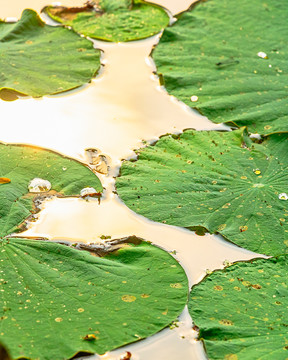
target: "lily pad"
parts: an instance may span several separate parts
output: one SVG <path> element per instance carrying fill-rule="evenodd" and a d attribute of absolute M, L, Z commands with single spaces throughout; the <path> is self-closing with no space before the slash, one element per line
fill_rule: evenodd
<path fill-rule="evenodd" d="M 253 260 L 249 262 L 237 263 L 223 270 L 217 271 L 206 277 L 203 281 L 192 288 L 189 304 L 189 310 L 195 324 L 200 328 L 199 339 L 203 341 L 209 360 L 243 360 L 276 359 L 283 360 L 287 359 L 287 336 L 288 318 L 287 314 L 288 298 L 287 266 L 288 256 L 286 255 L 267 260 L 261 259 Z"/>
<path fill-rule="evenodd" d="M 95 50 L 91 42 L 78 36 L 77 34 L 61 26 L 57 27 L 45 25 L 34 10 L 25 9 L 23 13 L 21 19 L 15 23 L 0 22 L 0 37 L 1 47 L 0 70 L 0 90 L 16 91 L 22 94 L 38 97 L 45 95 L 59 93 L 74 88 L 78 87 L 90 81 L 95 75 L 100 66 L 100 54 L 99 50 Z"/>
<path fill-rule="evenodd" d="M 180 136 L 164 136 L 154 145 L 140 150 L 138 161 L 123 162 L 120 175 L 116 184 L 119 195 L 132 210 L 152 220 L 193 230 L 205 229 L 211 233 L 220 233 L 227 239 L 240 246 L 256 252 L 271 255 L 277 255 L 288 252 L 288 227 L 287 223 L 288 211 L 288 186 L 288 155 L 287 151 L 288 141 L 288 134 L 273 134 L 261 144 L 252 143 L 243 128 L 232 132 L 198 132 L 190 130 L 186 131 Z"/>
<path fill-rule="evenodd" d="M 183 309 L 187 300 L 188 286 L 185 272 L 174 258 L 166 252 L 139 239 L 114 253 L 109 254 L 102 258 L 96 257 L 85 251 L 81 251 L 51 242 L 15 238 L 1 241 L 0 245 L 1 277 L 1 301 L 2 307 L 0 341 L 10 352 L 12 359 L 25 358 L 42 360 L 55 359 L 68 359 L 79 352 L 83 352 L 103 354 L 107 351 L 152 335 L 170 324 Z"/>
<path fill-rule="evenodd" d="M 33 200 L 38 201 L 50 195 L 65 196 L 79 196 L 82 189 L 86 187 L 92 187 L 101 194 L 102 186 L 96 175 L 86 166 L 79 162 L 60 155 L 54 152 L 31 146 L 17 145 L 11 145 L 0 143 L 0 165 L 1 169 L 0 178 L 0 201 L 1 205 L 0 218 L 0 237 L 7 235 L 14 231 L 17 231 L 20 224 L 33 213 L 39 211 Z"/>
<path fill-rule="evenodd" d="M 174 95 L 190 107 L 194 108 L 214 122 L 234 124 L 238 126 L 247 126 L 250 132 L 262 134 L 268 134 L 288 131 L 288 80 L 287 76 L 288 66 L 287 62 L 288 50 L 288 29 L 287 22 L 288 10 L 286 0 L 269 0 L 264 2 L 260 0 L 242 0 L 241 4 L 236 0 L 210 0 L 200 1 L 187 12 L 180 15 L 178 20 L 172 27 L 165 30 L 161 39 L 153 54 L 159 73 L 163 75 L 164 84 L 170 94 Z"/>
<path fill-rule="evenodd" d="M 43 11 L 56 21 L 72 27 L 77 32 L 92 38 L 114 42 L 124 42 L 142 39 L 149 37 L 158 33 L 169 24 L 169 17 L 165 11 L 160 7 L 156 5 L 146 3 L 140 0 L 102 0 L 96 1 L 96 5 L 86 5 L 82 7 L 69 8 L 61 6 L 48 6 Z"/>

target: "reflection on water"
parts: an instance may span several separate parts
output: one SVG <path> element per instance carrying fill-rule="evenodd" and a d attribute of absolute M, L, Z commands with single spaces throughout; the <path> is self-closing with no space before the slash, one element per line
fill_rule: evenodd
<path fill-rule="evenodd" d="M 30 8 L 40 12 L 45 6 L 54 4 L 66 6 L 82 6 L 85 0 L 63 0 L 59 1 L 47 0 L 12 0 L 8 1 L 4 0 L 0 0 L 0 18 L 14 17 L 19 18 L 22 12 L 25 8 Z M 174 14 L 178 13 L 183 11 L 189 7 L 191 3 L 195 2 L 195 0 L 158 0 L 149 2 L 156 3 L 170 10 Z"/>
<path fill-rule="evenodd" d="M 99 76 L 88 85 L 64 95 L 45 97 L 41 99 L 22 99 L 11 102 L 0 101 L 2 123 L 0 140 L 5 142 L 26 143 L 46 147 L 77 158 L 101 169 L 99 176 L 105 188 L 104 196 L 100 204 L 97 199 L 53 199 L 46 202 L 37 222 L 32 224 L 26 234 L 30 236 L 47 236 L 53 240 L 62 240 L 77 242 L 98 242 L 102 235 L 118 238 L 130 235 L 136 235 L 152 242 L 171 252 L 186 270 L 191 285 L 199 281 L 205 274 L 205 270 L 219 268 L 225 260 L 231 261 L 253 258 L 254 254 L 223 241 L 220 237 L 209 235 L 200 237 L 187 230 L 167 225 L 155 223 L 135 214 L 124 205 L 114 192 L 114 178 L 117 174 L 122 159 L 134 156 L 133 149 L 143 145 L 142 140 L 151 141 L 168 132 L 179 132 L 186 128 L 193 128 L 200 130 L 224 128 L 212 123 L 166 93 L 159 85 L 158 79 L 154 74 L 154 66 L 149 56 L 153 47 L 158 42 L 158 35 L 145 40 L 123 44 L 114 44 L 95 41 L 95 45 L 104 51 L 102 58 L 103 67 Z M 201 345 L 195 341 L 195 333 L 192 329 L 190 317 L 186 309 L 181 316 L 179 326 L 172 330 L 168 329 L 146 340 L 112 352 L 101 357 L 95 355 L 90 359 L 118 359 L 125 350 L 133 352 L 132 360 L 176 360 L 202 360 L 206 358 Z M 29 7 L 39 11 L 48 4 L 49 0 L 0 0 L 0 17 L 19 17 L 23 9 Z M 174 13 L 184 10 L 190 5 L 191 0 L 157 0 Z M 72 6 L 82 5 L 82 0 L 63 0 L 61 4 Z M 97 152 L 91 150 L 88 157 L 86 148 L 101 149 Z M 109 171 L 110 176 L 104 175 Z"/>

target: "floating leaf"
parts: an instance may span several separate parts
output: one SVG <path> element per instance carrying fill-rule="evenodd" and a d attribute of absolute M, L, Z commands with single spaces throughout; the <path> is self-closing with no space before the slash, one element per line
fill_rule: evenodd
<path fill-rule="evenodd" d="M 209 0 L 200 1 L 187 12 L 182 14 L 172 28 L 167 28 L 153 54 L 158 70 L 164 76 L 164 84 L 170 94 L 174 95 L 189 106 L 196 109 L 216 123 L 231 123 L 241 126 L 247 125 L 250 132 L 256 132 L 263 134 L 288 131 L 288 81 L 287 76 L 288 66 L 287 62 L 288 50 L 287 40 L 288 34 L 287 18 L 288 14 L 287 0 L 273 1 L 251 0 L 242 0 L 240 5 L 238 0 Z"/>
<path fill-rule="evenodd" d="M 287 189 L 288 169 L 288 134 L 273 134 L 262 144 L 253 144 L 242 128 L 232 132 L 204 132 L 186 131 L 180 136 L 164 136 L 155 145 L 140 150 L 138 161 L 125 162 L 121 169 L 121 174 L 116 183 L 119 195 L 132 210 L 155 221 L 197 230 L 201 227 L 212 233 L 219 233 L 232 242 L 253 251 L 270 255 L 278 255 L 288 251 L 288 202 L 278 198 Z"/>
<path fill-rule="evenodd" d="M 35 12 L 31 10 L 24 10 L 21 19 L 15 23 L 10 23 L 0 22 L 0 39 L 1 47 L 0 70 L 0 91 L 16 91 L 23 94 L 37 97 L 45 95 L 58 93 L 83 85 L 91 80 L 99 68 L 100 64 L 100 54 L 99 50 L 95 50 L 92 43 L 63 27 L 54 27 L 45 25 Z"/>
<path fill-rule="evenodd" d="M 108 254 L 103 258 L 96 257 L 85 251 L 81 251 L 51 242 L 15 238 L 1 241 L 0 246 L 1 276 L 1 289 L 0 295 L 2 307 L 0 341 L 9 351 L 13 359 L 24 358 L 44 360 L 51 359 L 58 359 L 61 351 L 61 359 L 68 359 L 80 352 L 97 353 L 102 354 L 107 351 L 152 335 L 168 325 L 177 317 L 184 307 L 187 300 L 187 279 L 184 271 L 174 258 L 159 248 L 134 238 L 131 243 L 114 253 Z M 172 286 L 176 283 L 180 286 Z"/>
<path fill-rule="evenodd" d="M 34 203 L 34 200 L 38 200 L 48 195 L 69 196 L 79 196 L 82 189 L 88 186 L 91 186 L 99 192 L 103 191 L 100 181 L 88 167 L 79 162 L 50 151 L 35 147 L 27 146 L 0 144 L 0 159 L 1 175 L 2 179 L 9 176 L 10 182 L 0 184 L 0 201 L 1 205 L 0 220 L 0 236 L 2 237 L 16 230 L 21 223 L 32 214 L 39 210 Z"/>
<path fill-rule="evenodd" d="M 154 35 L 158 33 L 169 24 L 169 17 L 163 9 L 156 5 L 144 3 L 142 0 L 99 0 L 95 6 L 88 4 L 81 8 L 68 8 L 61 6 L 47 6 L 44 10 L 51 18 L 59 22 L 72 27 L 77 32 L 96 39 L 115 42 L 123 42 L 141 39 Z"/>
<path fill-rule="evenodd" d="M 288 255 L 267 260 L 261 259 L 253 260 L 249 262 L 237 263 L 223 270 L 217 271 L 208 276 L 201 282 L 192 288 L 189 304 L 189 310 L 194 322 L 200 329 L 199 338 L 203 341 L 209 360 L 243 360 L 276 359 L 283 360 L 287 359 L 287 336 L 288 318 L 287 314 L 288 298 L 287 265 Z"/>

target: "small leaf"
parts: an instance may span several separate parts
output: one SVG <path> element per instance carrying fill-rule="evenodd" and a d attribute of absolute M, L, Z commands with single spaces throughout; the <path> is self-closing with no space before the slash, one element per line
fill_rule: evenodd
<path fill-rule="evenodd" d="M 76 8 L 68 8 L 61 6 L 49 6 L 44 8 L 44 12 L 48 14 L 52 19 L 61 23 L 72 27 L 77 32 L 96 39 L 115 42 L 123 42 L 141 39 L 149 37 L 158 33 L 169 24 L 169 17 L 163 9 L 156 5 L 146 3 L 139 0 L 134 1 L 128 0 L 103 0 L 98 2 L 94 7 L 90 5 Z"/>
<path fill-rule="evenodd" d="M 288 175 L 288 134 L 273 134 L 261 144 L 252 143 L 243 128 L 233 132 L 205 132 L 185 131 L 180 137 L 164 136 L 154 145 L 140 150 L 138 161 L 123 162 L 121 174 L 116 183 L 118 194 L 132 210 L 155 221 L 187 228 L 199 232 L 199 226 L 212 233 L 220 233 L 228 240 L 252 251 L 269 255 L 277 255 L 288 252 L 288 204 L 283 193 L 287 189 Z"/>
<path fill-rule="evenodd" d="M 113 349 L 152 335 L 170 324 L 182 311 L 187 300 L 187 279 L 184 271 L 175 259 L 166 252 L 139 239 L 137 245 L 128 242 L 123 248 L 102 258 L 96 257 L 85 251 L 76 250 L 53 242 L 11 238 L 0 243 L 1 278 L 0 302 L 2 307 L 0 340 L 10 352 L 13 359 L 24 358 L 43 360 L 58 359 L 61 352 L 61 359 L 69 359 L 79 352 L 102 354 Z M 182 288 L 170 288 L 170 283 L 181 282 Z M 136 298 L 131 302 L 123 301 L 123 296 Z"/>
<path fill-rule="evenodd" d="M 0 143 L 0 161 L 1 175 L 0 182 L 6 185 L 0 185 L 0 198 L 1 206 L 0 229 L 0 236 L 2 237 L 16 231 L 19 225 L 32 214 L 40 210 L 35 204 L 34 199 L 41 200 L 50 195 L 67 196 L 79 196 L 82 189 L 91 185 L 99 193 L 103 190 L 100 181 L 88 167 L 79 162 L 50 151 L 35 147 L 15 145 L 11 145 Z M 5 176 L 9 174 L 9 179 Z"/>
<path fill-rule="evenodd" d="M 88 82 L 93 78 L 100 66 L 100 54 L 99 50 L 95 50 L 92 43 L 63 27 L 57 27 L 45 25 L 36 13 L 32 10 L 24 10 L 21 19 L 15 23 L 10 23 L 0 22 L 0 40 L 1 46 L 0 69 L 0 90 L 3 99 L 10 100 L 16 100 L 15 91 L 24 95 L 29 95 L 35 97 L 39 97 L 45 95 L 59 93 L 80 86 Z"/>
<path fill-rule="evenodd" d="M 209 359 L 217 360 L 278 359 L 287 359 L 287 334 L 288 318 L 287 314 L 288 298 L 287 265 L 288 255 L 267 259 L 258 259 L 247 262 L 240 262 L 221 270 L 214 272 L 192 288 L 188 307 L 194 322 L 200 329 L 199 338 L 203 341 Z"/>

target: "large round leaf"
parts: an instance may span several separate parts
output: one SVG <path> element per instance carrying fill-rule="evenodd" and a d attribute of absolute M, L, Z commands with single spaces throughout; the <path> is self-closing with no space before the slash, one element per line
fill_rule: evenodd
<path fill-rule="evenodd" d="M 54 27 L 45 25 L 34 11 L 30 10 L 24 10 L 21 19 L 15 23 L 10 23 L 0 22 L 0 40 L 1 46 L 0 69 L 0 90 L 7 89 L 12 90 L 35 97 L 62 92 L 79 86 L 89 82 L 99 68 L 100 64 L 100 54 L 99 50 L 95 50 L 92 43 L 63 27 Z"/>
<path fill-rule="evenodd" d="M 228 122 L 239 126 L 248 125 L 249 131 L 264 134 L 276 132 L 288 131 L 288 80 L 287 76 L 288 66 L 287 60 L 288 52 L 288 28 L 287 23 L 288 9 L 286 0 L 269 0 L 264 2 L 260 0 L 242 0 L 240 4 L 238 0 L 209 0 L 200 2 L 188 12 L 181 15 L 178 21 L 170 28 L 165 30 L 159 44 L 153 54 L 158 70 L 164 77 L 164 84 L 168 91 L 186 104 L 197 109 L 211 120 L 217 123 Z"/>
<path fill-rule="evenodd" d="M 80 162 L 62 156 L 54 152 L 35 147 L 1 144 L 0 142 L 0 201 L 1 205 L 0 214 L 0 238 L 16 230 L 19 225 L 28 217 L 33 213 L 38 211 L 34 204 L 34 199 L 43 196 L 51 195 L 68 196 L 79 196 L 82 189 L 86 187 L 93 187 L 97 192 L 102 192 L 102 186 L 99 180 L 89 168 Z M 28 190 L 29 184 L 33 192 Z"/>
<path fill-rule="evenodd" d="M 44 10 L 50 17 L 57 21 L 70 26 L 77 32 L 93 38 L 115 42 L 123 42 L 141 39 L 154 35 L 158 33 L 169 24 L 169 17 L 163 9 L 155 5 L 147 4 L 140 0 L 104 0 L 97 2 L 97 7 L 87 5 L 82 8 L 68 8 L 61 6 L 47 6 Z"/>
<path fill-rule="evenodd" d="M 272 359 L 283 360 L 287 359 L 288 343 L 287 335 L 288 319 L 287 311 L 288 303 L 288 292 L 287 267 L 288 255 L 267 260 L 259 259 L 245 263 L 237 263 L 223 270 L 217 271 L 208 276 L 199 284 L 192 288 L 189 304 L 189 310 L 194 322 L 200 329 L 199 337 L 203 342 L 210 360 L 261 360 Z"/>
<path fill-rule="evenodd" d="M 271 135 L 263 144 L 253 144 L 242 128 L 232 132 L 205 132 L 185 131 L 180 137 L 164 136 L 155 145 L 140 150 L 138 161 L 125 162 L 121 169 L 121 174 L 116 183 L 119 195 L 131 209 L 153 220 L 194 230 L 200 226 L 212 233 L 219 233 L 229 240 L 252 251 L 273 255 L 284 253 L 288 251 L 288 227 L 287 223 L 288 205 L 286 198 L 288 175 L 287 171 L 288 163 L 288 136 L 284 134 Z"/>
<path fill-rule="evenodd" d="M 2 307 L 0 341 L 9 351 L 13 359 L 26 358 L 34 360 L 69 359 L 78 352 L 96 352 L 101 354 L 125 344 L 142 339 L 155 333 L 167 326 L 180 314 L 187 300 L 187 279 L 184 271 L 174 258 L 163 250 L 144 242 L 131 240 L 138 245 L 128 244 L 116 252 L 102 258 L 55 243 L 23 239 L 10 239 L 0 243 L 1 279 L 1 289 L 0 295 Z"/>

